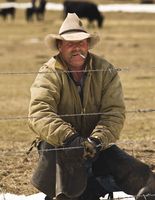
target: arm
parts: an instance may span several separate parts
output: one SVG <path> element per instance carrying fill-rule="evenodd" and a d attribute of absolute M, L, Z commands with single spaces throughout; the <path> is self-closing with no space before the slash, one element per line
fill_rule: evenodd
<path fill-rule="evenodd" d="M 125 118 L 125 108 L 122 87 L 119 76 L 117 72 L 113 67 L 112 65 L 109 65 L 108 69 L 103 76 L 104 77 L 103 84 L 102 98 L 101 100 L 100 113 L 104 113 L 100 116 L 100 119 L 98 123 L 92 133 L 91 136 L 100 140 L 102 147 L 102 148 L 106 148 L 110 143 L 114 143 L 119 137 L 121 131 L 123 127 Z"/>
<path fill-rule="evenodd" d="M 35 132 L 40 139 L 45 141 L 55 146 L 61 146 L 66 137 L 70 136 L 75 133 L 75 131 L 72 126 L 68 123 L 62 120 L 58 115 L 58 106 L 61 96 L 61 79 L 59 75 L 56 71 L 51 71 L 47 66 L 43 66 L 40 71 L 42 73 L 39 73 L 34 82 L 31 88 L 31 98 L 29 108 L 29 125 L 31 129 Z"/>

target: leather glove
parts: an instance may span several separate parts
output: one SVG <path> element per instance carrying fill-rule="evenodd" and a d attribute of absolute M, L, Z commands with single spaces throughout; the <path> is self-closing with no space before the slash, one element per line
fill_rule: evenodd
<path fill-rule="evenodd" d="M 84 151 L 83 158 L 87 160 L 88 159 L 96 159 L 100 150 L 101 150 L 101 144 L 99 139 L 92 137 L 88 137 L 82 144 L 84 148 Z"/>
<path fill-rule="evenodd" d="M 86 141 L 86 139 L 80 136 L 78 135 L 80 134 L 74 134 L 68 138 L 64 141 L 64 146 L 67 147 L 80 147 L 81 146 L 82 148 L 82 143 L 83 143 L 85 139 Z"/>
<path fill-rule="evenodd" d="M 68 138 L 64 141 L 64 145 L 63 146 L 67 149 L 64 149 L 64 153 L 66 154 L 66 160 L 67 158 L 70 159 L 77 159 L 78 161 L 78 158 L 83 159 L 83 155 L 84 151 L 82 143 L 86 140 L 86 139 L 79 136 L 79 134 L 74 134 Z"/>

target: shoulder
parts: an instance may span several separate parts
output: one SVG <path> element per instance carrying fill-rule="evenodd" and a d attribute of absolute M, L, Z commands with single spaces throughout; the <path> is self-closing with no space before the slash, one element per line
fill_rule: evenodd
<path fill-rule="evenodd" d="M 54 84 L 52 83 L 60 84 L 61 82 L 61 74 L 63 73 L 59 73 L 59 71 L 57 69 L 57 65 L 59 65 L 57 61 L 54 57 L 51 57 L 48 61 L 41 66 L 37 75 L 34 82 L 37 83 L 42 84 L 46 83 L 47 84 Z"/>
<path fill-rule="evenodd" d="M 58 55 L 56 55 L 52 57 L 45 63 L 43 65 L 40 69 L 39 71 L 48 71 L 46 72 L 50 71 L 48 72 L 52 71 L 56 72 L 60 70 L 60 71 L 63 70 L 64 70 L 64 68 L 60 62 L 59 63 Z"/>
<path fill-rule="evenodd" d="M 53 57 L 51 57 L 47 62 L 43 64 L 41 68 L 40 67 L 39 72 L 49 72 L 55 70 L 56 62 L 57 62 L 55 58 Z"/>
<path fill-rule="evenodd" d="M 98 69 L 102 71 L 104 73 L 105 73 L 109 72 L 113 74 L 113 73 L 116 74 L 117 72 L 117 70 L 113 64 L 103 57 L 97 55 L 92 53 L 90 53 L 90 56 L 93 70 L 94 69 Z"/>

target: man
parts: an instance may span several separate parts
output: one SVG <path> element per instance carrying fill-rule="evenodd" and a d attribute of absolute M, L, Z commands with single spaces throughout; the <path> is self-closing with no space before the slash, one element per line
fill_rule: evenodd
<path fill-rule="evenodd" d="M 116 69 L 106 60 L 91 53 L 90 49 L 96 45 L 99 40 L 99 36 L 94 34 L 90 34 L 86 31 L 77 15 L 73 13 L 69 13 L 60 28 L 58 35 L 54 34 L 49 34 L 45 39 L 46 44 L 51 48 L 58 50 L 57 54 L 46 63 L 41 68 L 31 88 L 31 98 L 29 112 L 29 123 L 32 130 L 36 133 L 39 140 L 38 147 L 40 157 L 38 166 L 32 178 L 32 184 L 47 195 L 45 199 L 50 200 L 54 199 L 59 200 L 96 200 L 108 193 L 113 191 L 120 190 L 135 195 L 141 190 L 143 195 L 146 191 L 145 185 L 149 186 L 147 191 L 153 188 L 152 183 L 154 183 L 154 176 L 147 165 L 137 160 L 120 149 L 114 144 L 119 137 L 125 118 L 125 108 L 121 83 Z"/>

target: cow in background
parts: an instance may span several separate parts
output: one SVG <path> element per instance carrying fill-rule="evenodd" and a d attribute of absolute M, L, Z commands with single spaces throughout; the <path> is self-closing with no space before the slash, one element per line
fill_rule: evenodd
<path fill-rule="evenodd" d="M 5 21 L 8 17 L 9 15 L 13 21 L 15 18 L 16 9 L 13 7 L 9 7 L 7 8 L 1 8 L 0 11 L 0 16 L 2 16 L 2 17 Z"/>
<path fill-rule="evenodd" d="M 99 12 L 97 5 L 91 2 L 84 1 L 70 0 L 66 0 L 66 2 L 65 0 L 63 4 L 64 10 L 64 19 L 67 15 L 67 13 L 75 13 L 77 14 L 79 18 L 85 18 L 89 21 L 90 25 L 91 25 L 93 21 L 97 21 L 98 26 L 100 29 L 103 25 L 104 20 L 104 16 Z"/>
<path fill-rule="evenodd" d="M 155 1 L 153 0 L 141 0 L 141 3 L 144 4 L 151 4 L 155 3 Z"/>
<path fill-rule="evenodd" d="M 44 18 L 46 7 L 46 2 L 47 4 L 46 0 L 40 0 L 40 3 L 38 8 L 36 8 L 36 13 L 38 22 L 40 20 L 44 20 Z"/>
<path fill-rule="evenodd" d="M 36 17 L 37 21 L 45 20 L 44 19 L 44 17 L 46 9 L 46 5 L 47 1 L 45 0 L 40 0 L 39 2 L 39 6 L 36 6 L 36 0 L 32 0 L 32 7 L 26 9 L 26 11 L 25 15 L 26 19 L 28 22 L 33 20 L 34 14 Z"/>

